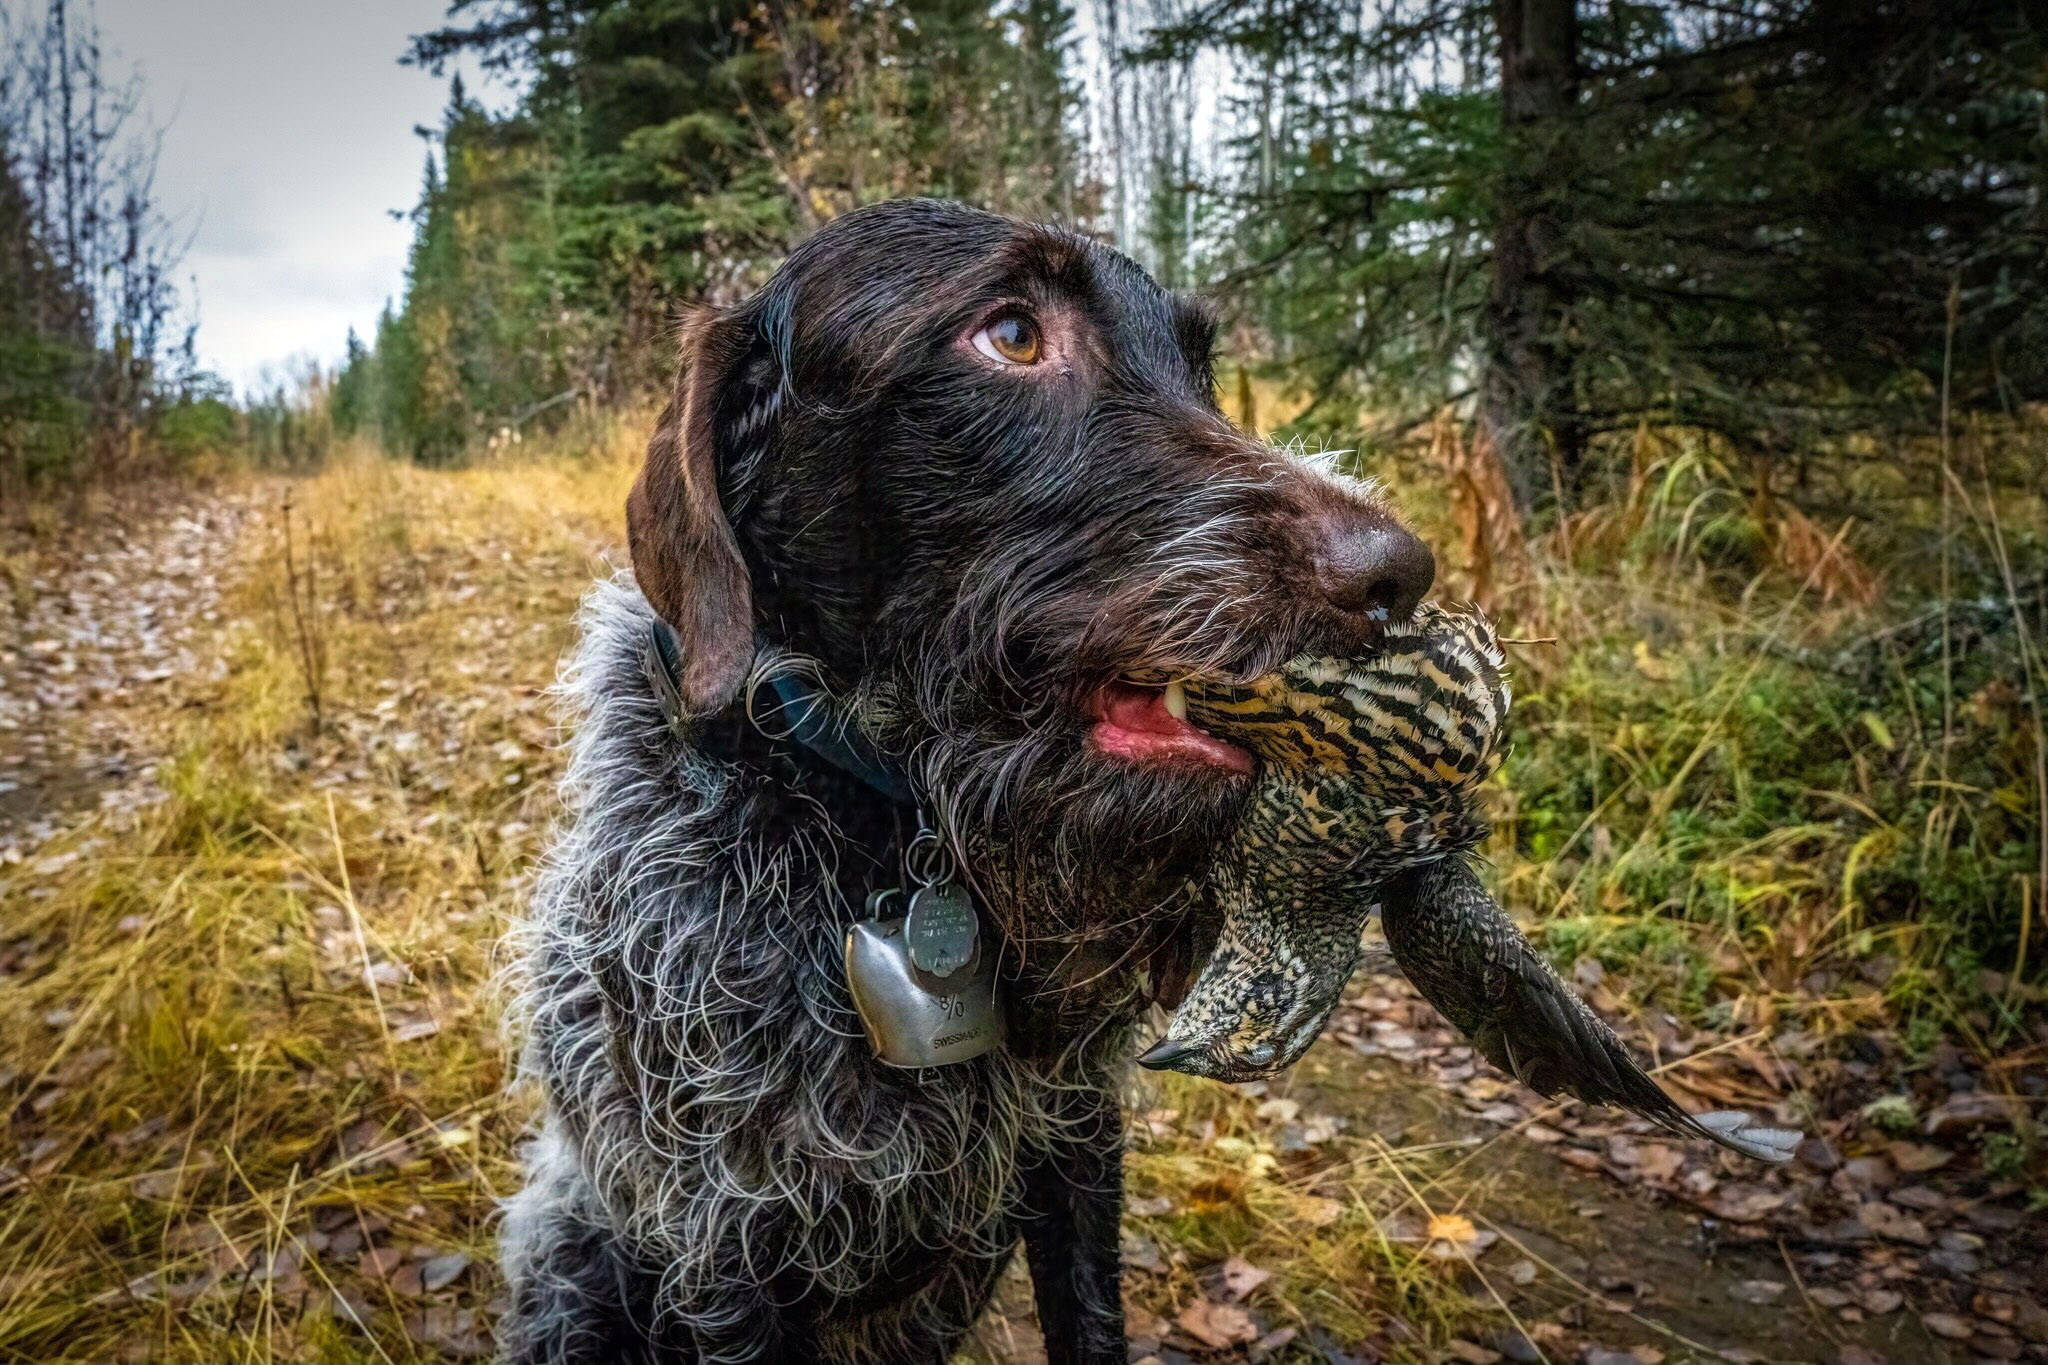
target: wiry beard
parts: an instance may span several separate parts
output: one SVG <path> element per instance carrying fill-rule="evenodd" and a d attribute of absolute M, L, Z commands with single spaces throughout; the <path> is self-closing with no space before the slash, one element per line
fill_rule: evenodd
<path fill-rule="evenodd" d="M 1130 765 L 1093 749 L 1086 700 L 1105 682 L 1204 675 L 1244 678 L 1264 672 L 1292 653 L 1297 624 L 1265 617 L 1250 631 L 1241 595 L 1216 580 L 1215 565 L 1243 559 L 1233 488 L 1211 486 L 1178 490 L 1175 497 L 1208 504 L 1179 514 L 1199 528 L 1165 542 L 1118 588 L 1075 588 L 1078 565 L 1056 570 L 1060 546 L 1023 544 L 985 553 L 966 573 L 937 628 L 918 635 L 878 631 L 896 650 L 872 666 L 858 707 L 864 723 L 885 747 L 902 756 L 936 826 L 947 836 L 979 899 L 1019 958 L 1026 989 L 1088 997 L 1129 991 L 1134 970 L 1164 946 L 1188 957 L 1198 897 L 1191 892 L 1245 800 L 1250 782 L 1214 770 Z"/>
<path fill-rule="evenodd" d="M 1050 1045 L 1107 1016 L 1136 1012 L 1150 993 L 1143 986 L 1170 960 L 1176 973 L 1189 973 L 1215 932 L 1197 887 L 1206 881 L 1208 860 L 1235 819 L 1245 785 L 1173 770 L 1126 770 L 1088 749 L 1083 725 L 1070 711 L 1051 701 L 1021 734 L 1007 726 L 929 732 L 911 749 L 916 786 L 930 796 L 929 817 L 945 833 L 979 903 L 1003 938 L 1015 1044 L 1030 1052 L 1037 1037 Z"/>

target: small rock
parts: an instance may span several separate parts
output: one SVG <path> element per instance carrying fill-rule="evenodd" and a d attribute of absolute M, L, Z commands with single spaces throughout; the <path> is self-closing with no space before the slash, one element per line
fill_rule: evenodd
<path fill-rule="evenodd" d="M 1526 1335 L 1519 1331 L 1509 1329 L 1487 1334 L 1484 1338 L 1506 1358 L 1520 1365 L 1538 1365 L 1546 1359 L 1545 1353 Z"/>

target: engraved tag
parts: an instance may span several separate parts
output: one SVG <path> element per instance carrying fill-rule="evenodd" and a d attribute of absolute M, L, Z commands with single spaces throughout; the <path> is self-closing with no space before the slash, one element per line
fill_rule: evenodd
<path fill-rule="evenodd" d="M 964 891 L 950 884 L 922 887 L 911 896 L 903 928 L 911 961 L 921 970 L 939 978 L 948 978 L 975 958 L 978 936 L 977 912 Z"/>
<path fill-rule="evenodd" d="M 885 1064 L 903 1068 L 939 1066 L 975 1058 L 997 1046 L 1004 1037 L 1004 1021 L 994 996 L 994 954 L 982 954 L 971 970 L 957 971 L 950 979 L 933 983 L 912 963 L 902 919 L 858 921 L 847 928 L 845 962 L 850 993 L 875 1056 Z"/>

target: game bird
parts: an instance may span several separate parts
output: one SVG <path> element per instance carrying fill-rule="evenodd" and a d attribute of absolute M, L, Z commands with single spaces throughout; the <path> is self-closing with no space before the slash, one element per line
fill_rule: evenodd
<path fill-rule="evenodd" d="M 1498 766 L 1510 694 L 1498 641 L 1484 616 L 1424 604 L 1408 621 L 1389 626 L 1379 649 L 1363 660 L 1302 656 L 1246 685 L 1187 684 L 1189 720 L 1256 755 L 1261 772 L 1234 839 L 1218 857 L 1209 888 L 1222 915 L 1217 945 L 1160 1041 L 1139 1059 L 1148 1066 L 1236 1081 L 1274 1074 L 1297 1059 L 1321 1030 L 1359 959 L 1362 929 L 1376 908 L 1394 961 L 1420 993 L 1492 1063 L 1546 1097 L 1565 1092 L 1588 1102 L 1625 1108 L 1676 1134 L 1707 1139 L 1762 1161 L 1788 1161 L 1801 1134 L 1760 1125 L 1744 1112 L 1687 1113 L 1643 1070 L 1613 1031 L 1570 989 L 1481 885 L 1470 854 L 1488 830 L 1478 806 L 1479 788 Z"/>

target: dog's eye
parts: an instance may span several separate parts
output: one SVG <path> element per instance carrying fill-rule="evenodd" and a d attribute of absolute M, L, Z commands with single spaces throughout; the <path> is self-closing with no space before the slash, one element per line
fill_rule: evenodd
<path fill-rule="evenodd" d="M 1040 357 L 1042 346 L 1040 334 L 1036 326 L 1029 318 L 1016 314 L 1005 314 L 979 331 L 973 338 L 975 348 L 990 359 L 1006 364 L 1026 365 L 1035 364 Z"/>

